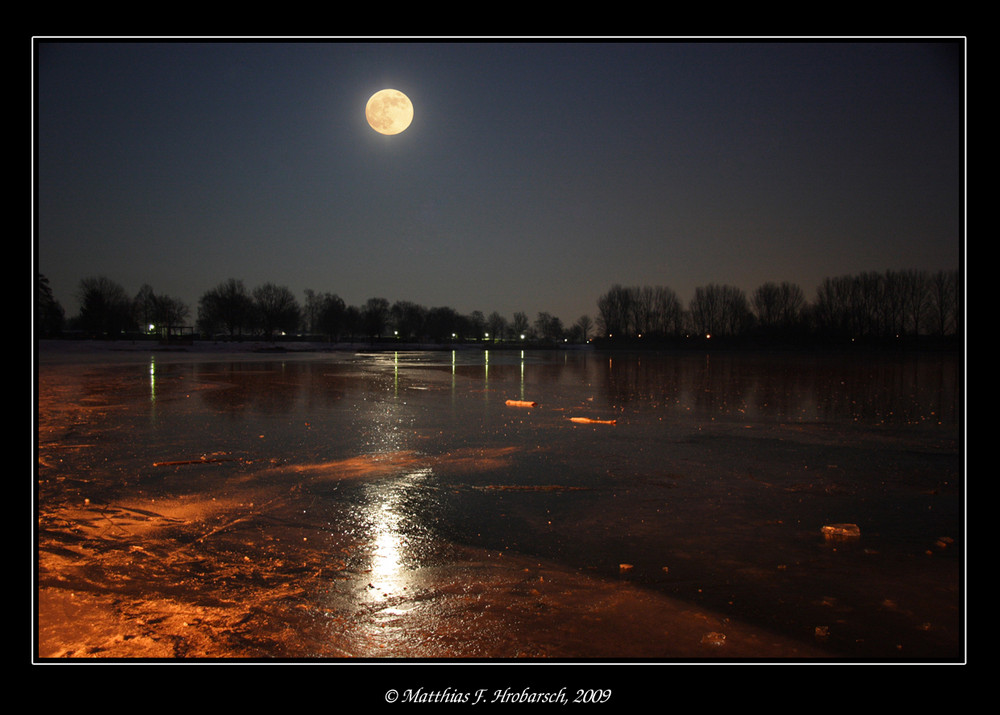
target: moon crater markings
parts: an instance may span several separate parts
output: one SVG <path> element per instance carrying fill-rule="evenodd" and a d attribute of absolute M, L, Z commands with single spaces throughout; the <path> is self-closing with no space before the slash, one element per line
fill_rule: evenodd
<path fill-rule="evenodd" d="M 382 134 L 389 135 L 399 134 L 409 126 L 413 118 L 413 106 L 406 94 L 394 89 L 384 89 L 377 92 L 368 100 L 365 112 L 368 123 L 376 131 Z"/>

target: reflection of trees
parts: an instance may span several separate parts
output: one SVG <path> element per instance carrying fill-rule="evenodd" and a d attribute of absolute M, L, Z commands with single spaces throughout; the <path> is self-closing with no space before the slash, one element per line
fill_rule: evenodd
<path fill-rule="evenodd" d="M 377 371 L 359 370 L 353 366 L 332 364 L 325 361 L 267 361 L 240 361 L 196 364 L 193 376 L 195 380 L 210 386 L 198 393 L 205 404 L 218 413 L 234 415 L 255 414 L 272 415 L 287 414 L 299 408 L 327 408 L 335 406 L 351 393 L 366 394 L 384 392 L 387 388 L 386 376 Z"/>
<path fill-rule="evenodd" d="M 628 355 L 611 355 L 603 363 L 598 382 L 602 383 L 609 405 L 625 405 L 636 401 L 658 406 L 676 405 L 680 402 L 681 392 L 695 374 L 693 360 L 698 360 L 693 356 L 679 356 L 678 360 L 668 356 L 639 357 Z"/>
<path fill-rule="evenodd" d="M 641 411 L 658 410 L 681 419 L 767 420 L 790 423 L 829 420 L 915 426 L 958 423 L 961 360 L 954 353 L 880 354 L 847 357 L 827 354 L 760 354 L 726 353 L 696 354 L 682 351 L 675 353 L 544 353 L 534 355 L 528 363 L 513 359 L 489 361 L 490 384 L 516 383 L 522 380 L 554 395 L 561 386 L 593 385 L 603 395 L 607 405 Z M 385 374 L 322 362 L 235 362 L 202 365 L 196 369 L 195 379 L 217 387 L 200 391 L 201 398 L 208 407 L 222 414 L 286 414 L 300 407 L 331 408 L 353 393 L 379 393 L 387 390 Z M 449 368 L 467 378 L 483 380 L 483 364 L 477 361 Z"/>
<path fill-rule="evenodd" d="M 958 422 L 957 396 L 961 388 L 959 356 L 950 353 L 850 356 L 790 354 L 780 356 L 733 353 L 694 354 L 681 352 L 669 354 L 611 355 L 593 376 L 602 387 L 609 404 L 642 409 L 664 409 L 679 416 L 709 419 L 726 416 L 736 419 L 769 419 L 792 422 L 825 419 L 914 425 Z"/>
<path fill-rule="evenodd" d="M 207 365 L 195 375 L 200 380 L 214 384 L 215 388 L 200 391 L 200 395 L 203 402 L 212 409 L 220 413 L 233 415 L 247 413 L 278 414 L 289 412 L 293 408 L 302 387 L 298 378 L 299 367 L 292 362 L 285 365 L 271 363 L 233 362 Z"/>
<path fill-rule="evenodd" d="M 917 355 L 874 356 L 867 360 L 855 359 L 824 363 L 825 370 L 816 381 L 814 392 L 820 414 L 869 422 L 915 426 L 957 422 L 960 384 L 960 368 L 957 355 L 930 353 Z"/>
<path fill-rule="evenodd" d="M 340 370 L 326 363 L 270 362 L 231 362 L 197 364 L 194 379 L 213 386 L 199 392 L 202 402 L 217 412 L 227 414 L 285 414 L 295 409 L 303 396 L 307 399 L 309 406 L 330 406 L 341 400 L 350 389 L 370 387 L 370 381 L 361 376 L 341 374 Z"/>

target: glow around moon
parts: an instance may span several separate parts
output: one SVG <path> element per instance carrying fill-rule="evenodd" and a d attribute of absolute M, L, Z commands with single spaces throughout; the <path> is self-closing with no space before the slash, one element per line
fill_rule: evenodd
<path fill-rule="evenodd" d="M 408 97 L 400 91 L 393 89 L 383 89 L 373 95 L 368 101 L 365 112 L 367 121 L 374 130 L 382 134 L 389 135 L 399 134 L 409 126 L 413 118 L 413 106 Z"/>

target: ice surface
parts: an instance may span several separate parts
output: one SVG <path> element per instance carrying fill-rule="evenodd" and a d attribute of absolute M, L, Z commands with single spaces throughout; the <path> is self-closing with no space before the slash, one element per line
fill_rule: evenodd
<path fill-rule="evenodd" d="M 806 658 L 953 660 L 961 655 L 962 461 L 960 446 L 958 360 L 956 355 L 633 354 L 557 351 L 468 351 L 248 353 L 149 351 L 142 346 L 69 355 L 41 349 L 38 378 L 38 657 L 475 658 L 801 659 Z M 823 526 L 857 524 L 857 538 L 827 540 Z M 512 409 L 507 400 L 536 403 Z"/>

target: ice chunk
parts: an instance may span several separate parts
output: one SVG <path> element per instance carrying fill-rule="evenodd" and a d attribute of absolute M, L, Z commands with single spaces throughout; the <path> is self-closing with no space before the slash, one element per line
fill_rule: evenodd
<path fill-rule="evenodd" d="M 726 636 L 724 633 L 718 632 L 711 632 L 704 635 L 701 641 L 702 644 L 718 647 L 725 645 Z"/>
<path fill-rule="evenodd" d="M 821 530 L 825 537 L 829 539 L 848 539 L 860 537 L 860 529 L 856 524 L 848 523 L 837 523 L 823 526 Z"/>

